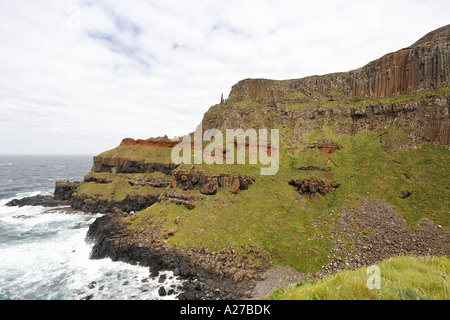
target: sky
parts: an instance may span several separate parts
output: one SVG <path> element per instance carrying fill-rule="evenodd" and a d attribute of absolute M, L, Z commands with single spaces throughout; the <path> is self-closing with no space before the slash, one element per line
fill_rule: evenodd
<path fill-rule="evenodd" d="M 209 107 L 220 102 L 221 93 L 226 99 L 232 86 L 240 80 L 248 78 L 291 79 L 356 69 L 386 54 L 408 46 L 430 31 L 449 23 L 450 1 L 416 0 L 358 1 L 242 0 L 135 0 L 131 1 L 75 0 L 13 0 L 0 0 L 0 154 L 97 154 L 115 147 L 125 138 L 147 138 L 167 135 L 171 138 L 193 132 Z"/>

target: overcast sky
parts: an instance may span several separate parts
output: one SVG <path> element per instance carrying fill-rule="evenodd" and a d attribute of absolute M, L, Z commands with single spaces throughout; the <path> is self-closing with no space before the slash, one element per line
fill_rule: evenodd
<path fill-rule="evenodd" d="M 117 146 L 124 137 L 147 138 L 166 134 L 171 137 L 192 132 L 210 106 L 219 102 L 222 93 L 227 97 L 233 84 L 244 78 L 288 79 L 356 69 L 383 55 L 410 45 L 430 31 L 449 23 L 450 1 L 415 0 L 401 1 L 346 1 L 198 0 L 68 1 L 56 0 L 40 1 L 0 0 L 0 154 L 96 154 Z"/>

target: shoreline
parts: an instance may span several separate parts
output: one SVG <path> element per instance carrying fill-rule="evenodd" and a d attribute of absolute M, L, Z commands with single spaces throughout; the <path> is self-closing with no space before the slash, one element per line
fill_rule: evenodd
<path fill-rule="evenodd" d="M 232 254 L 228 257 L 222 252 L 209 252 L 207 248 L 193 248 L 185 249 L 175 248 L 159 240 L 141 239 L 138 234 L 131 233 L 118 214 L 108 214 L 96 219 L 91 225 L 86 236 L 86 240 L 94 244 L 90 258 L 95 259 L 110 258 L 114 261 L 118 261 L 150 267 L 150 277 L 156 277 L 160 271 L 172 271 L 174 274 L 187 282 L 178 298 L 182 300 L 241 300 L 254 298 L 254 290 L 258 281 L 263 280 L 269 267 L 268 262 L 256 265 L 249 264 L 246 268 L 237 269 L 234 266 L 238 260 L 237 256 Z"/>
<path fill-rule="evenodd" d="M 262 263 L 246 264 L 247 268 L 237 267 L 241 262 L 232 248 L 218 252 L 210 252 L 206 247 L 185 249 L 175 248 L 158 239 L 147 239 L 138 233 L 130 232 L 127 225 L 123 220 L 129 214 L 119 213 L 102 213 L 101 217 L 96 218 L 89 228 L 85 237 L 85 241 L 93 245 L 89 259 L 98 259 L 109 258 L 113 261 L 120 261 L 134 265 L 138 264 L 149 268 L 149 278 L 159 277 L 159 271 L 172 271 L 176 277 L 185 282 L 182 292 L 176 297 L 181 300 L 244 300 L 255 298 L 255 288 L 258 282 L 264 280 L 270 264 L 260 254 L 256 248 L 249 248 L 251 254 L 259 256 L 264 259 Z M 73 208 L 70 200 L 57 200 L 55 195 L 38 195 L 9 201 L 5 206 L 41 206 L 45 208 L 44 212 L 61 211 L 71 214 L 77 213 L 91 215 L 99 214 Z"/>
<path fill-rule="evenodd" d="M 303 274 L 287 266 L 274 265 L 258 248 L 247 248 L 247 256 L 238 257 L 233 247 L 221 249 L 217 252 L 209 252 L 208 247 L 186 248 L 173 247 L 164 240 L 153 238 L 144 230 L 137 231 L 130 228 L 129 215 L 119 211 L 103 214 L 90 225 L 85 236 L 85 241 L 93 245 L 88 259 L 100 259 L 109 258 L 113 261 L 119 261 L 149 268 L 149 278 L 158 278 L 161 271 L 172 271 L 174 276 L 185 284 L 176 298 L 182 300 L 257 300 L 284 286 L 294 285 L 308 278 L 324 278 L 342 270 L 351 269 L 372 265 L 393 257 L 406 254 L 415 256 L 440 255 L 448 256 L 450 236 L 450 229 L 445 229 L 428 219 L 422 219 L 419 228 L 413 231 L 408 228 L 403 218 L 393 207 L 374 201 L 360 200 L 360 210 L 340 210 L 341 221 L 331 238 L 334 244 L 330 261 L 319 270 Z M 60 206 L 52 206 L 55 202 L 54 196 L 46 196 L 47 206 L 42 201 L 42 196 L 11 200 L 7 205 L 11 206 L 31 205 L 42 206 L 47 209 L 43 212 L 64 211 L 69 214 L 78 213 L 90 215 L 98 214 L 74 209 L 67 200 Z M 338 236 L 342 231 L 355 246 L 356 252 L 349 252 L 342 246 L 343 240 Z M 355 232 L 355 224 L 360 229 L 373 229 L 373 233 L 360 235 Z M 259 258 L 259 263 L 249 263 L 246 259 L 248 255 Z M 400 229 L 394 233 L 391 228 L 392 222 Z"/>

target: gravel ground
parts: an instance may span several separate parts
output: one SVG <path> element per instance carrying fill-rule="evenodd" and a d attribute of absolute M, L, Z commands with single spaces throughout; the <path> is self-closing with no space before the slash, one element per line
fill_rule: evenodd
<path fill-rule="evenodd" d="M 267 279 L 257 282 L 257 283 L 253 291 L 254 298 L 259 299 L 264 297 L 269 294 L 275 290 L 285 286 L 295 285 L 300 282 L 307 278 L 307 276 L 298 272 L 295 270 L 287 266 L 275 266 L 266 271 Z"/>
<path fill-rule="evenodd" d="M 424 256 L 430 255 L 450 257 L 450 228 L 445 229 L 426 218 L 421 219 L 416 230 L 412 231 L 407 225 L 403 216 L 397 212 L 395 207 L 376 201 L 362 199 L 359 203 L 359 207 L 354 209 L 340 211 L 341 220 L 331 239 L 336 243 L 332 251 L 333 256 L 329 257 L 330 263 L 324 266 L 322 270 L 313 275 L 319 278 L 343 269 L 354 269 L 375 264 L 389 258 L 403 255 Z M 350 242 L 351 247 L 347 246 Z"/>
<path fill-rule="evenodd" d="M 274 266 L 265 273 L 266 279 L 258 282 L 253 290 L 254 299 L 262 298 L 275 290 L 284 286 L 294 285 L 309 277 L 323 278 L 345 269 L 354 269 L 375 264 L 392 257 L 404 255 L 422 256 L 433 255 L 450 257 L 450 228 L 445 229 L 426 218 L 420 220 L 417 229 L 413 231 L 408 227 L 403 217 L 397 212 L 395 207 L 376 201 L 362 199 L 359 203 L 359 207 L 354 209 L 340 211 L 340 221 L 330 239 L 334 241 L 336 245 L 332 248 L 328 264 L 322 266 L 322 270 L 306 274 L 302 274 L 286 266 Z"/>

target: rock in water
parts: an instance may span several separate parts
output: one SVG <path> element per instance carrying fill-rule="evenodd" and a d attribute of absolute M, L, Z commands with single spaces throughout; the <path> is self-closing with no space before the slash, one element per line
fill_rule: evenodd
<path fill-rule="evenodd" d="M 167 294 L 165 288 L 161 286 L 158 290 L 158 292 L 159 296 L 166 296 Z"/>
<path fill-rule="evenodd" d="M 64 200 L 57 200 L 51 195 L 36 195 L 38 196 L 34 196 L 21 199 L 14 199 L 7 203 L 6 206 L 20 206 L 18 207 L 27 206 L 38 206 L 49 207 L 66 206 L 70 205 L 70 201 Z"/>

